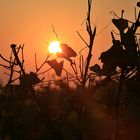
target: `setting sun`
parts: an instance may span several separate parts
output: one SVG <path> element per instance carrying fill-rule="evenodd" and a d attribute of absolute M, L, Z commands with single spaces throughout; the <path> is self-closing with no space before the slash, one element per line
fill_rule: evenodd
<path fill-rule="evenodd" d="M 50 43 L 48 49 L 50 53 L 61 53 L 62 51 L 61 47 L 60 46 L 60 42 L 58 41 L 54 41 Z"/>

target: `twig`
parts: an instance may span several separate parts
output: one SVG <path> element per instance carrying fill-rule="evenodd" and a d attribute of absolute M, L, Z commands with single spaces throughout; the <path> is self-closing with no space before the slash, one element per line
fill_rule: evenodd
<path fill-rule="evenodd" d="M 5 75 L 9 76 L 11 75 L 6 72 L 4 72 Z"/>
<path fill-rule="evenodd" d="M 83 48 L 79 51 L 79 54 L 81 54 L 84 49 L 89 48 L 87 46 Z"/>
<path fill-rule="evenodd" d="M 78 70 L 77 69 L 75 59 L 74 61 L 73 65 L 74 64 L 75 71 L 78 75 Z"/>
<path fill-rule="evenodd" d="M 21 61 L 19 59 L 18 54 L 16 50 L 16 45 L 14 44 L 12 44 L 11 47 L 16 60 L 18 65 L 19 65 L 20 68 L 23 74 L 25 74 L 25 72 L 22 65 Z M 18 50 L 22 47 L 20 45 Z"/>
<path fill-rule="evenodd" d="M 113 17 L 116 17 L 120 19 L 122 17 L 119 17 L 114 11 L 112 11 L 108 14 L 115 16 Z M 134 22 L 131 21 L 123 18 L 125 20 L 133 24 Z"/>
<path fill-rule="evenodd" d="M 78 81 L 80 81 L 77 74 L 78 74 L 77 71 L 77 67 L 76 69 L 75 63 L 73 63 L 70 59 L 69 61 L 73 71 L 74 72 L 76 77 Z"/>
<path fill-rule="evenodd" d="M 20 76 L 10 81 L 12 83 L 19 79 L 20 77 Z"/>
<path fill-rule="evenodd" d="M 82 77 L 83 77 L 82 72 L 82 57 L 80 53 L 79 62 L 79 68 L 81 76 Z"/>
<path fill-rule="evenodd" d="M 12 81 L 12 77 L 14 72 L 14 65 L 16 65 L 15 61 L 16 62 L 17 61 L 16 56 L 13 61 L 14 62 L 11 62 L 10 67 L 10 78 L 8 82 L 9 83 L 13 82 Z M 16 52 L 16 50 L 15 49 L 16 53 L 16 54 L 18 58 L 18 54 L 21 48 L 21 45 Z M 11 55 L 11 60 L 10 61 L 12 61 L 12 52 Z M 17 64 L 18 66 L 18 61 Z M 13 53 L 13 50 L 12 51 Z M 22 65 L 21 66 L 22 68 Z"/>
<path fill-rule="evenodd" d="M 10 61 L 6 59 L 0 54 L 0 57 L 5 61 L 9 63 L 12 63 Z"/>
<path fill-rule="evenodd" d="M 10 66 L 5 66 L 7 65 L 0 64 L 0 66 L 1 66 L 7 69 L 10 69 Z"/>
<path fill-rule="evenodd" d="M 35 52 L 35 64 L 36 72 L 38 70 L 37 61 L 37 54 Z"/>
<path fill-rule="evenodd" d="M 22 54 L 22 68 L 24 65 L 24 52 L 23 51 L 24 47 L 24 43 L 21 48 Z"/>
<path fill-rule="evenodd" d="M 66 73 L 66 79 L 67 85 L 69 88 L 69 76 L 67 72 Z"/>
<path fill-rule="evenodd" d="M 74 78 L 79 82 L 82 84 L 82 83 L 79 78 L 78 76 L 75 76 L 69 72 L 64 68 L 63 69 L 66 73 L 70 75 Z"/>
<path fill-rule="evenodd" d="M 120 100 L 122 89 L 124 82 L 125 77 L 124 72 L 124 70 L 122 69 L 120 77 L 119 88 L 118 86 L 118 91 L 116 99 L 116 104 L 115 102 L 116 106 L 115 108 L 116 116 L 116 125 L 115 136 L 115 140 L 118 140 L 119 131 L 120 121 L 119 117 L 120 113 L 119 107 L 120 103 Z"/>
<path fill-rule="evenodd" d="M 55 30 L 54 25 L 52 25 L 53 32 L 55 35 L 57 39 L 58 40 L 59 40 L 58 37 L 58 35 Z"/>
<path fill-rule="evenodd" d="M 48 59 L 52 54 L 49 54 L 45 60 L 41 65 L 36 71 L 36 75 L 46 63 Z"/>
<path fill-rule="evenodd" d="M 109 28 L 109 26 L 111 23 L 111 21 L 109 21 L 106 26 L 99 31 L 96 35 L 97 36 L 101 34 L 108 26 Z"/>
<path fill-rule="evenodd" d="M 81 35 L 77 30 L 77 33 L 79 36 L 83 41 L 86 45 L 88 48 L 88 44 Z"/>
<path fill-rule="evenodd" d="M 45 73 L 51 70 L 53 68 L 49 68 L 48 70 L 38 73 L 37 75 L 40 75 Z"/>
<path fill-rule="evenodd" d="M 117 35 L 121 35 L 118 33 L 117 33 L 113 30 L 111 31 Z"/>
<path fill-rule="evenodd" d="M 85 41 L 78 31 L 77 32 L 80 37 L 84 42 L 88 48 L 89 49 L 88 51 L 88 55 L 86 59 L 85 67 L 83 67 L 84 65 L 83 60 L 82 58 L 82 67 L 84 68 L 81 68 L 85 70 L 83 70 L 83 74 L 81 72 L 81 75 L 83 75 L 82 79 L 82 85 L 84 88 L 86 84 L 88 71 L 92 55 L 92 49 L 95 36 L 96 32 L 96 26 L 93 31 L 92 29 L 91 22 L 90 17 L 91 19 L 91 8 L 92 0 L 88 0 L 88 7 L 87 18 L 86 25 L 86 29 L 88 33 L 89 39 L 89 41 L 90 39 L 89 44 Z"/>

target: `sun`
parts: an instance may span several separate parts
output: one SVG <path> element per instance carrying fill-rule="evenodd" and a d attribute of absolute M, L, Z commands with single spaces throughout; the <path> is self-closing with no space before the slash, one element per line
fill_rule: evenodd
<path fill-rule="evenodd" d="M 48 49 L 50 53 L 61 53 L 62 51 L 61 47 L 60 46 L 60 42 L 58 41 L 52 41 L 49 45 Z"/>

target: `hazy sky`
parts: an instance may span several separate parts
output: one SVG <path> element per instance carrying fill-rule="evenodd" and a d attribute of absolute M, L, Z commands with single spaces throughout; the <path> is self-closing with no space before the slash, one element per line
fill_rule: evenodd
<path fill-rule="evenodd" d="M 7 57 L 9 53 L 9 45 L 12 43 L 21 44 L 25 43 L 25 60 L 28 68 L 29 65 L 34 66 L 33 62 L 34 58 L 34 53 L 37 52 L 40 62 L 46 56 L 47 52 L 47 43 L 55 39 L 56 38 L 52 30 L 52 24 L 53 24 L 58 35 L 60 40 L 68 44 L 72 47 L 77 51 L 84 47 L 84 43 L 81 41 L 76 32 L 78 30 L 86 39 L 86 35 L 84 31 L 85 26 L 81 24 L 86 17 L 87 9 L 87 0 L 0 0 L 0 53 Z M 108 25 L 108 27 L 95 38 L 94 54 L 93 63 L 96 61 L 97 62 L 98 57 L 101 52 L 109 47 L 111 43 L 111 39 L 110 32 L 113 27 L 111 23 L 113 16 L 109 15 L 110 10 L 114 10 L 119 16 L 123 8 L 125 11 L 124 16 L 129 19 L 134 20 L 134 6 L 136 6 L 137 0 L 93 0 L 92 9 L 92 22 L 96 24 L 97 28 L 97 33 L 99 33 L 102 29 Z"/>

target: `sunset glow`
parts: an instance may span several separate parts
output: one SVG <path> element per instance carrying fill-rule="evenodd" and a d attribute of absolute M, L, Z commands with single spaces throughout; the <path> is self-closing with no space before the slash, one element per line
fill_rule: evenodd
<path fill-rule="evenodd" d="M 50 43 L 48 49 L 50 53 L 61 53 L 62 51 L 62 49 L 60 47 L 60 42 L 58 41 L 54 41 Z"/>

